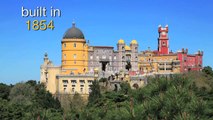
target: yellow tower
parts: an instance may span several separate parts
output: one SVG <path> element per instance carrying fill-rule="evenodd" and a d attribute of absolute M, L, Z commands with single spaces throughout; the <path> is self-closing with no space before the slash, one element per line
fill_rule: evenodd
<path fill-rule="evenodd" d="M 84 38 L 82 31 L 75 26 L 75 23 L 73 23 L 71 28 L 67 30 L 63 37 L 63 39 L 61 43 L 62 45 L 62 74 L 80 74 L 84 73 L 88 71 L 88 46 Z"/>

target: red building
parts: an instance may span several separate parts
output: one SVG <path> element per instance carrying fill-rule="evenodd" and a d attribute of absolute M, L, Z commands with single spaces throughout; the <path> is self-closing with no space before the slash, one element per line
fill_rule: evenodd
<path fill-rule="evenodd" d="M 180 60 L 180 70 L 181 72 L 194 71 L 198 71 L 202 70 L 202 63 L 203 51 L 198 51 L 194 54 L 188 54 L 188 49 L 182 49 L 182 50 L 177 52 L 178 59 Z"/>
<path fill-rule="evenodd" d="M 188 49 L 183 49 L 176 52 L 178 53 L 169 52 L 169 46 L 168 29 L 168 25 L 167 25 L 164 27 L 163 27 L 160 25 L 159 24 L 158 30 L 159 34 L 158 41 L 158 50 L 153 52 L 158 55 L 163 55 L 176 54 L 178 59 L 179 61 L 180 59 L 180 72 L 197 71 L 198 71 L 202 70 L 202 66 L 203 60 L 202 62 L 203 55 L 203 51 L 198 50 L 195 54 L 188 54 Z"/>

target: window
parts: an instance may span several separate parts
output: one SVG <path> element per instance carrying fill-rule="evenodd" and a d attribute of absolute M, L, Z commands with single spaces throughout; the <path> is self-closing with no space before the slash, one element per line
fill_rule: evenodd
<path fill-rule="evenodd" d="M 73 58 L 76 59 L 77 57 L 76 53 L 75 55 L 74 53 Z"/>
<path fill-rule="evenodd" d="M 187 60 L 187 57 L 185 55 L 184 57 L 184 62 L 188 61 Z"/>
<path fill-rule="evenodd" d="M 90 59 L 93 59 L 93 56 L 90 56 Z"/>
<path fill-rule="evenodd" d="M 74 64 L 76 64 L 76 61 L 74 61 Z"/>
<path fill-rule="evenodd" d="M 99 59 L 99 56 L 95 57 L 98 59 Z"/>
<path fill-rule="evenodd" d="M 76 84 L 78 82 L 75 80 L 71 80 L 72 85 L 73 84 Z"/>
<path fill-rule="evenodd" d="M 102 55 L 102 59 L 106 59 L 106 58 L 105 54 L 103 57 Z"/>
<path fill-rule="evenodd" d="M 124 46 L 123 45 L 122 50 L 124 50 Z"/>
<path fill-rule="evenodd" d="M 78 47 L 77 46 L 75 42 L 74 44 L 74 48 Z"/>
<path fill-rule="evenodd" d="M 66 48 L 66 43 L 64 43 L 64 48 Z"/>
<path fill-rule="evenodd" d="M 64 54 L 64 59 L 66 59 L 66 54 Z"/>
<path fill-rule="evenodd" d="M 114 56 L 115 61 L 116 60 L 116 56 Z"/>
<path fill-rule="evenodd" d="M 92 80 L 88 80 L 88 84 L 92 84 Z"/>
<path fill-rule="evenodd" d="M 110 55 L 109 57 L 110 61 L 112 58 Z"/>
<path fill-rule="evenodd" d="M 83 84 L 85 83 L 85 80 L 80 80 L 80 83 Z"/>
<path fill-rule="evenodd" d="M 80 88 L 80 91 L 83 92 L 83 88 Z"/>
<path fill-rule="evenodd" d="M 68 80 L 63 80 L 63 84 L 67 84 L 68 82 Z"/>

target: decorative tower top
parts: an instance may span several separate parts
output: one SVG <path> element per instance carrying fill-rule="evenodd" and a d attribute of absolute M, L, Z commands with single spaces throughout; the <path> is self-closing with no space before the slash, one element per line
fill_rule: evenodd
<path fill-rule="evenodd" d="M 132 40 L 130 44 L 138 44 L 137 41 L 138 40 L 133 39 L 135 40 Z"/>
<path fill-rule="evenodd" d="M 48 56 L 47 52 L 45 52 L 44 57 L 44 61 L 47 61 L 48 60 Z"/>
<path fill-rule="evenodd" d="M 164 37 L 162 38 L 167 37 L 169 36 L 167 36 L 168 32 L 168 25 L 167 25 L 164 27 L 163 28 L 160 24 L 158 27 L 159 37 Z"/>
<path fill-rule="evenodd" d="M 121 38 L 118 42 L 118 44 L 125 44 L 125 41 L 122 39 Z"/>
<path fill-rule="evenodd" d="M 51 61 L 49 60 L 47 52 L 45 52 L 44 57 L 44 65 L 51 65 L 52 66 L 53 65 Z"/>

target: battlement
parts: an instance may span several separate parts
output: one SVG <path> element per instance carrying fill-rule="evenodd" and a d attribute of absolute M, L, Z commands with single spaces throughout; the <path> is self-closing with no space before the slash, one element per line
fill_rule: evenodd
<path fill-rule="evenodd" d="M 199 50 L 195 53 L 195 55 L 202 56 L 203 56 L 203 51 Z"/>
<path fill-rule="evenodd" d="M 163 32 L 168 33 L 168 25 L 165 25 L 165 27 L 162 27 L 160 24 L 158 27 L 158 32 L 161 33 Z"/>

